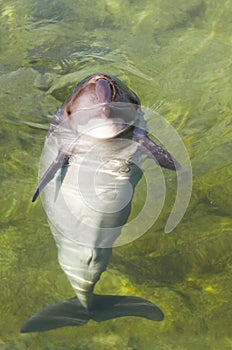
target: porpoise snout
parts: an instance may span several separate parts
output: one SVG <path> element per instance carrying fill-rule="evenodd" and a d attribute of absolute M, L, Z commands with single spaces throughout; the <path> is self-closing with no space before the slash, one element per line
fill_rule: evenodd
<path fill-rule="evenodd" d="M 112 96 L 111 87 L 109 83 L 106 79 L 102 78 L 101 78 L 96 81 L 95 90 L 97 97 L 99 101 L 99 103 L 108 103 L 112 101 Z"/>

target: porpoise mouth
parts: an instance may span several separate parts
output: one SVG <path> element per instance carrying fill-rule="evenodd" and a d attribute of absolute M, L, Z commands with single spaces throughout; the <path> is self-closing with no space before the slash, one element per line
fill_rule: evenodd
<path fill-rule="evenodd" d="M 127 99 L 122 101 L 119 97 L 119 93 L 111 79 L 108 76 L 100 75 L 94 77 L 81 86 L 72 97 L 64 106 L 63 113 L 69 118 L 72 129 L 81 134 L 82 134 L 101 139 L 106 139 L 115 137 L 129 128 L 134 124 L 138 118 L 138 112 L 137 114 L 138 105 L 132 103 Z"/>

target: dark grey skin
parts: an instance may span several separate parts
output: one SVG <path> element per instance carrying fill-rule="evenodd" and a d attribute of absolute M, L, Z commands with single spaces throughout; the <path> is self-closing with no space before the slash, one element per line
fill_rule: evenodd
<path fill-rule="evenodd" d="M 58 248 L 58 260 L 76 293 L 76 297 L 71 299 L 55 303 L 37 312 L 22 327 L 21 332 L 42 331 L 65 326 L 82 325 L 92 319 L 98 322 L 118 317 L 129 316 L 143 317 L 155 321 L 163 320 L 163 312 L 155 305 L 147 300 L 132 296 L 117 296 L 97 295 L 93 293 L 95 285 L 107 267 L 115 240 L 121 233 L 121 229 L 126 222 L 130 213 L 132 196 L 129 202 L 125 205 L 121 205 L 127 197 L 126 186 L 128 180 L 134 190 L 142 175 L 142 171 L 133 163 L 133 156 L 139 152 L 145 153 L 161 166 L 173 170 L 178 169 L 179 165 L 170 154 L 152 141 L 142 127 L 143 115 L 137 95 L 116 78 L 105 74 L 96 74 L 88 77 L 79 83 L 71 94 L 62 105 L 53 119 L 46 138 L 42 161 L 42 174 L 32 200 L 34 202 L 43 189 L 42 198 L 52 232 Z M 103 201 L 95 203 L 95 190 L 101 194 Z M 117 186 L 118 191 L 115 202 L 111 200 L 115 194 L 115 186 Z M 108 211 L 111 201 L 115 206 L 116 210 Z M 122 170 L 126 164 L 130 164 L 129 171 Z M 95 184 L 93 190 L 90 183 L 94 177 Z M 96 176 L 96 169 L 100 169 L 100 175 Z"/>

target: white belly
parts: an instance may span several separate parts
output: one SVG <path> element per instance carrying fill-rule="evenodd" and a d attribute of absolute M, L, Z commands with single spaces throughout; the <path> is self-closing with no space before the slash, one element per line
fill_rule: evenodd
<path fill-rule="evenodd" d="M 134 189 L 141 176 L 140 170 L 133 164 L 128 164 L 128 159 L 132 157 L 136 150 L 135 144 L 131 140 L 117 139 L 97 144 L 91 149 L 84 147 L 84 152 L 80 145 L 75 146 L 76 151 L 71 158 L 68 168 L 59 171 L 54 178 L 45 188 L 42 195 L 43 204 L 50 223 L 52 231 L 57 243 L 64 237 L 70 240 L 89 247 L 93 247 L 108 248 L 113 246 L 114 242 L 121 232 L 122 227 L 127 221 L 130 211 L 131 202 L 133 197 Z M 44 157 L 42 163 L 45 170 L 53 157 L 54 160 L 54 151 L 52 147 L 52 140 L 45 148 Z"/>

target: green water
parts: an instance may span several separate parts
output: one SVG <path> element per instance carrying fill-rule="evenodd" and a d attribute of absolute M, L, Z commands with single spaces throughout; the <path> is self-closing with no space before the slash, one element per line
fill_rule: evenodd
<path fill-rule="evenodd" d="M 0 142 L 1 152 L 0 185 L 1 207 L 0 266 L 0 350 L 90 350 L 120 349 L 131 350 L 222 350 L 232 349 L 232 226 L 232 188 L 231 184 L 232 168 L 231 154 L 232 118 L 231 84 L 232 80 L 232 0 L 175 0 L 118 0 L 83 1 L 63 0 L 1 0 L 0 110 L 1 134 Z M 185 144 L 191 160 L 193 171 L 193 188 L 191 200 L 185 216 L 175 230 L 168 234 L 164 234 L 164 227 L 174 198 L 172 186 L 175 182 L 174 175 L 165 171 L 168 181 L 166 202 L 160 217 L 147 233 L 131 244 L 114 249 L 113 257 L 97 288 L 98 293 L 136 295 L 151 300 L 164 311 L 165 321 L 158 323 L 138 318 L 122 318 L 98 324 L 92 321 L 80 328 L 66 328 L 39 334 L 20 334 L 19 330 L 24 321 L 36 310 L 52 302 L 73 296 L 73 291 L 57 262 L 55 247 L 40 200 L 32 205 L 31 198 L 36 184 L 40 155 L 50 118 L 76 83 L 87 75 L 98 71 L 109 73 L 119 77 L 139 95 L 143 105 L 153 107 L 175 127 Z"/>

